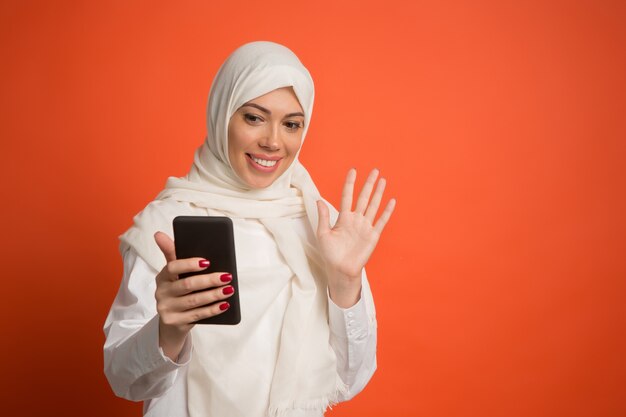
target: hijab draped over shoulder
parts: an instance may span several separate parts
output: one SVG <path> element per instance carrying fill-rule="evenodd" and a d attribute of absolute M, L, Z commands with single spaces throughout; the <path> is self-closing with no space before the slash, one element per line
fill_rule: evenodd
<path fill-rule="evenodd" d="M 270 42 L 254 42 L 239 47 L 223 64 L 212 84 L 209 100 L 207 118 L 208 130 L 206 140 L 196 152 L 193 165 L 185 178 L 168 178 L 165 189 L 134 220 L 134 224 L 121 238 L 121 252 L 131 248 L 158 272 L 166 261 L 153 239 L 155 231 L 163 231 L 172 236 L 172 218 L 188 214 L 199 208 L 206 208 L 208 213 L 242 219 L 256 219 L 271 233 L 289 273 L 291 289 L 281 328 L 277 359 L 270 380 L 268 416 L 321 415 L 345 388 L 336 371 L 336 358 L 329 344 L 328 305 L 323 263 L 315 247 L 294 230 L 293 222 L 305 217 L 312 230 L 316 230 L 318 218 L 315 202 L 321 198 L 309 174 L 297 159 L 270 187 L 253 190 L 237 177 L 228 159 L 228 126 L 231 116 L 246 102 L 279 88 L 292 87 L 305 115 L 303 140 L 310 122 L 314 98 L 314 86 L 310 74 L 295 55 L 286 47 Z M 191 417 L 246 415 L 245 402 L 254 402 L 260 391 L 240 392 L 241 402 L 235 414 L 216 401 L 209 401 L 206 392 L 216 389 L 214 380 L 207 375 L 212 355 L 219 355 L 219 349 L 237 350 L 237 334 L 230 341 L 233 345 L 222 345 L 209 351 L 202 351 L 203 341 L 212 337 L 212 326 L 197 325 L 192 330 L 194 351 L 188 374 L 188 407 Z M 249 358 L 250 352 L 245 352 L 246 357 L 222 365 L 226 367 L 244 367 L 264 357 Z M 271 305 L 272 300 L 259 300 L 260 305 Z M 245 274 L 239 273 L 240 283 L 246 279 Z M 234 325 L 234 333 L 242 327 Z M 247 255 L 237 253 L 237 259 Z M 242 304 L 242 315 L 246 306 Z"/>

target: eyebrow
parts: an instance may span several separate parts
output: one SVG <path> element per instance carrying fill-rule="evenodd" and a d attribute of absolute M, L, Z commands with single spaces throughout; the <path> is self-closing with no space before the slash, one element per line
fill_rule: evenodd
<path fill-rule="evenodd" d="M 271 111 L 268 109 L 257 104 L 253 103 L 245 103 L 242 107 L 248 106 L 253 107 L 258 109 L 264 113 L 271 115 Z M 292 113 L 289 113 L 284 116 L 285 118 L 299 116 L 304 117 L 304 114 L 301 112 L 296 112 Z"/>

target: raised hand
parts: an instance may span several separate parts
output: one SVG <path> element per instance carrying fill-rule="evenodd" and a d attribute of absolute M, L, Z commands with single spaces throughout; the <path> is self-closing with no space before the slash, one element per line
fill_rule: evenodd
<path fill-rule="evenodd" d="M 379 172 L 375 169 L 371 171 L 359 195 L 354 210 L 352 210 L 356 170 L 352 169 L 348 172 L 343 189 L 339 216 L 334 227 L 330 228 L 328 207 L 321 200 L 317 202 L 318 207 L 319 221 L 317 235 L 321 253 L 325 261 L 328 278 L 329 292 L 332 300 L 339 306 L 345 308 L 352 306 L 358 301 L 361 288 L 361 272 L 374 250 L 382 232 L 390 217 L 396 205 L 395 199 L 390 199 L 377 221 L 375 220 L 383 195 L 386 183 L 385 179 L 381 178 L 376 185 Z"/>

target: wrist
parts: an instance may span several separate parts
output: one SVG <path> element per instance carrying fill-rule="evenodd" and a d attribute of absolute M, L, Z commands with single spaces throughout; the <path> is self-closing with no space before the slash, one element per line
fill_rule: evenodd
<path fill-rule="evenodd" d="M 356 304 L 360 300 L 361 292 L 361 282 L 360 277 L 357 279 L 353 279 L 349 281 L 344 280 L 336 282 L 329 280 L 328 289 L 330 298 L 339 308 L 349 308 Z"/>
<path fill-rule="evenodd" d="M 173 361 L 177 361 L 179 355 L 184 345 L 188 332 L 189 331 L 184 331 L 175 326 L 167 325 L 160 320 L 159 323 L 159 346 L 163 351 L 163 353 Z"/>

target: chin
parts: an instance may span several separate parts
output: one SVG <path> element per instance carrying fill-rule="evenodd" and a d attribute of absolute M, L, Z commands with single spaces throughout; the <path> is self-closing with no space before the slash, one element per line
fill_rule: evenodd
<path fill-rule="evenodd" d="M 259 172 L 247 162 L 244 166 L 233 167 L 235 172 L 242 182 L 252 189 L 262 189 L 270 187 L 274 182 L 284 174 L 288 165 L 281 166 L 276 171 L 270 172 Z"/>
<path fill-rule="evenodd" d="M 262 189 L 271 186 L 278 177 L 270 179 L 258 178 L 242 178 L 243 180 L 250 188 L 255 189 Z"/>

